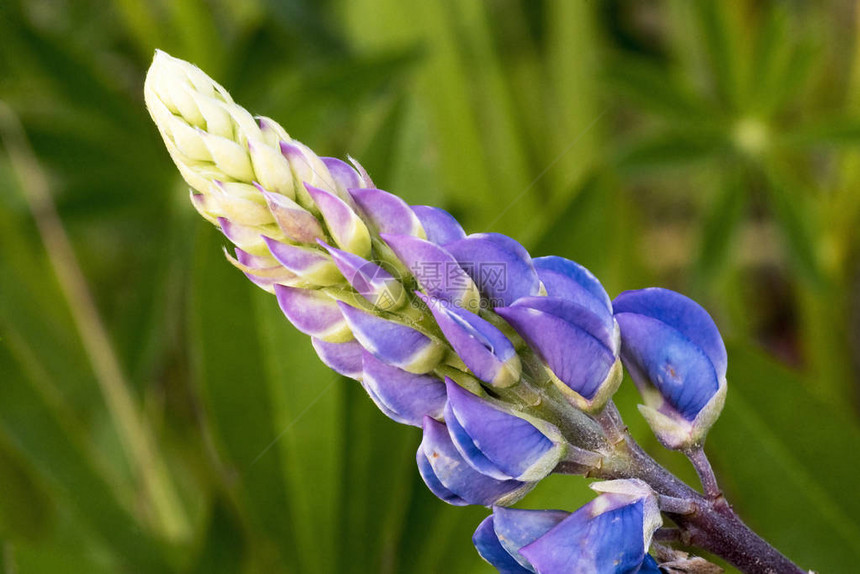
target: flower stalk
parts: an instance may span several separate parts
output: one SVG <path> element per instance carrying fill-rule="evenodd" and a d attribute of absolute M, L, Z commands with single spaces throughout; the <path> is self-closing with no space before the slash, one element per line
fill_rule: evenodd
<path fill-rule="evenodd" d="M 715 323 L 702 307 L 682 295 L 661 288 L 624 292 L 612 302 L 596 277 L 579 264 L 557 256 L 534 258 L 514 239 L 494 232 L 467 235 L 455 218 L 434 206 L 413 206 L 375 186 L 361 165 L 318 156 L 269 118 L 256 118 L 234 102 L 226 90 L 192 65 L 158 51 L 145 83 L 146 104 L 176 165 L 191 188 L 192 205 L 236 246 L 226 257 L 256 285 L 276 295 L 282 313 L 300 331 L 310 336 L 321 360 L 338 373 L 357 381 L 386 417 L 423 430 L 415 461 L 422 479 L 435 495 L 452 505 L 477 504 L 493 508 L 493 514 L 478 527 L 474 540 L 480 555 L 503 571 L 551 574 L 570 571 L 657 574 L 661 547 L 651 543 L 666 516 L 678 526 L 676 542 L 710 551 L 752 574 L 803 571 L 748 528 L 736 515 L 720 493 L 702 446 L 726 398 L 726 350 Z M 612 398 L 627 370 L 643 397 L 641 412 L 664 447 L 687 453 L 700 475 L 704 496 L 658 465 L 632 438 Z M 507 509 L 550 473 L 577 474 L 603 480 L 592 485 L 597 498 L 576 511 Z"/>

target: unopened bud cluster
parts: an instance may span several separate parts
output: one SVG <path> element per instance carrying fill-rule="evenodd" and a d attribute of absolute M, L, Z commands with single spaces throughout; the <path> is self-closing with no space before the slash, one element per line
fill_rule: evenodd
<path fill-rule="evenodd" d="M 436 207 L 408 205 L 398 197 L 376 188 L 361 165 L 318 156 L 269 118 L 254 117 L 233 101 L 226 91 L 196 67 L 158 51 L 145 83 L 146 104 L 176 165 L 191 188 L 192 204 L 236 246 L 226 257 L 258 286 L 274 294 L 286 318 L 310 338 L 321 360 L 338 373 L 359 381 L 381 411 L 398 422 L 423 428 L 423 438 L 417 453 L 418 470 L 432 492 L 450 504 L 478 504 L 496 508 L 474 535 L 481 555 L 504 571 L 654 572 L 647 550 L 660 515 L 648 486 L 636 481 L 606 482 L 605 492 L 574 514 L 503 509 L 523 497 L 536 483 L 561 466 L 586 474 L 600 467 L 612 453 L 612 441 L 597 420 L 621 382 L 624 364 L 644 397 L 642 411 L 664 445 L 678 450 L 700 445 L 719 413 L 725 396 L 726 352 L 713 321 L 701 307 L 677 293 L 654 289 L 624 293 L 613 303 L 597 279 L 579 264 L 559 257 L 534 258 L 512 238 L 492 233 L 467 235 L 453 216 Z M 594 556 L 575 557 L 586 542 Z M 574 565 L 574 570 L 563 570 L 554 560 Z"/>

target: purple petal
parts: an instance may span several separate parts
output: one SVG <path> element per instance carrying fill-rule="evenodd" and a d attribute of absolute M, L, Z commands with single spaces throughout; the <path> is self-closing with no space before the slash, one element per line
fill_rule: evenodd
<path fill-rule="evenodd" d="M 424 237 L 424 231 L 418 218 L 409 206 L 399 197 L 385 191 L 373 188 L 364 189 L 358 188 L 350 188 L 349 192 L 361 210 L 374 226 L 379 233 Z"/>
<path fill-rule="evenodd" d="M 494 516 L 490 515 L 479 525 L 474 534 L 472 540 L 480 556 L 502 574 L 527 574 L 534 571 L 527 569 L 522 566 L 503 548 L 497 535 L 494 529 Z"/>
<path fill-rule="evenodd" d="M 465 506 L 471 504 L 449 490 L 444 486 L 436 475 L 434 470 L 424 452 L 423 448 L 420 445 L 416 454 L 416 459 L 420 476 L 432 493 L 446 503 L 457 506 Z"/>
<path fill-rule="evenodd" d="M 258 227 L 245 226 L 237 224 L 220 216 L 217 220 L 218 225 L 225 237 L 233 243 L 244 250 L 252 249 L 256 250 L 265 249 L 264 243 Z"/>
<path fill-rule="evenodd" d="M 336 302 L 321 292 L 298 288 L 275 285 L 275 292 L 280 308 L 293 325 L 300 331 L 310 336 L 329 341 L 338 342 L 349 339 L 349 330 L 339 309 Z"/>
<path fill-rule="evenodd" d="M 603 342 L 597 339 L 582 327 L 550 313 L 522 305 L 515 305 L 510 307 L 496 308 L 496 312 L 512 325 L 515 329 L 561 381 L 574 391 L 588 400 L 594 398 L 601 384 L 606 378 L 616 358 Z"/>
<path fill-rule="evenodd" d="M 521 548 L 519 552 L 540 572 L 591 572 L 604 574 L 629 574 L 637 572 L 645 557 L 644 538 L 644 517 L 643 504 L 641 500 L 615 508 L 594 516 L 599 504 L 607 500 L 597 500 L 614 495 L 602 495 L 597 499 L 579 509 L 535 541 Z"/>
<path fill-rule="evenodd" d="M 427 460 L 435 478 L 445 489 L 468 503 L 489 506 L 501 503 L 511 503 L 526 493 L 533 485 L 513 480 L 499 481 L 479 473 L 464 461 L 452 442 L 445 424 L 425 416 L 423 427 L 423 439 L 419 449 Z"/>
<path fill-rule="evenodd" d="M 354 188 L 362 187 L 362 182 L 359 174 L 348 164 L 339 159 L 330 157 L 320 157 L 337 184 L 339 184 L 344 190 L 348 190 Z"/>
<path fill-rule="evenodd" d="M 372 180 L 363 166 L 354 158 L 348 155 L 347 157 L 351 163 L 358 172 L 362 180 L 362 184 L 358 187 L 375 187 Z"/>
<path fill-rule="evenodd" d="M 360 344 L 354 340 L 341 343 L 331 343 L 313 337 L 311 341 L 314 348 L 322 362 L 327 366 L 336 372 L 349 378 L 360 380 L 363 372 L 362 355 L 364 351 Z"/>
<path fill-rule="evenodd" d="M 324 236 L 321 225 L 315 216 L 291 199 L 283 195 L 269 192 L 260 188 L 265 198 L 276 223 L 286 237 L 294 241 L 304 243 L 312 243 Z"/>
<path fill-rule="evenodd" d="M 420 374 L 428 372 L 436 367 L 444 352 L 444 348 L 437 342 L 411 327 L 382 318 L 344 303 L 338 302 L 341 311 L 356 338 L 366 350 L 383 362 L 410 372 Z"/>
<path fill-rule="evenodd" d="M 319 188 L 323 188 L 332 192 L 340 198 L 349 200 L 346 191 L 338 189 L 334 179 L 325 164 L 310 148 L 295 140 L 280 142 L 280 151 L 289 162 L 295 178 L 300 184 L 296 186 L 296 199 L 303 207 L 310 208 L 313 202 L 307 192 L 306 185 L 310 185 Z"/>
<path fill-rule="evenodd" d="M 504 235 L 494 233 L 472 234 L 464 239 L 447 244 L 445 248 L 451 253 L 465 271 L 472 277 L 481 293 L 488 299 L 493 307 L 510 305 L 521 297 L 538 295 L 540 291 L 540 282 L 527 251 L 516 241 Z"/>
<path fill-rule="evenodd" d="M 277 266 L 277 261 L 270 257 L 265 255 L 253 255 L 237 247 L 235 250 L 237 260 L 241 265 L 246 266 L 252 270 L 262 270 L 271 268 Z"/>
<path fill-rule="evenodd" d="M 239 259 L 233 257 L 225 249 L 225 255 L 229 262 L 242 271 L 249 280 L 260 287 L 270 292 L 274 292 L 274 284 L 292 284 L 297 280 L 297 276 L 293 273 L 269 258 L 265 258 L 251 255 L 237 247 L 235 251 Z"/>
<path fill-rule="evenodd" d="M 282 243 L 268 237 L 264 237 L 265 242 L 274 258 L 287 269 L 306 280 L 313 286 L 326 286 L 335 285 L 342 282 L 340 274 L 330 256 L 320 250 L 311 248 Z"/>
<path fill-rule="evenodd" d="M 657 319 L 643 315 L 625 312 L 616 314 L 622 337 L 622 361 L 641 391 L 653 385 L 672 408 L 687 420 L 692 422 L 719 389 L 719 380 L 711 362 L 701 349 L 676 329 Z"/>
<path fill-rule="evenodd" d="M 319 242 L 330 254 L 335 264 L 343 276 L 358 293 L 376 307 L 386 310 L 396 307 L 403 298 L 403 287 L 394 277 L 379 265 L 353 254 L 330 246 L 321 241 Z"/>
<path fill-rule="evenodd" d="M 438 245 L 443 246 L 449 243 L 465 238 L 466 235 L 462 227 L 456 219 L 449 213 L 441 208 L 420 205 L 410 207 L 418 218 L 427 235 L 427 240 Z"/>
<path fill-rule="evenodd" d="M 506 336 L 489 322 L 470 312 L 451 305 L 446 302 L 418 293 L 417 295 L 427 304 L 447 340 L 469 369 L 480 379 L 490 384 L 502 387 L 510 386 L 518 381 L 521 373 L 521 365 L 514 346 Z"/>
<path fill-rule="evenodd" d="M 519 564 L 533 572 L 532 567 L 524 557 L 519 554 L 519 550 L 542 536 L 572 514 L 566 511 L 554 510 L 529 510 L 498 507 L 493 509 L 494 527 L 495 533 L 502 548 Z"/>
<path fill-rule="evenodd" d="M 373 392 L 372 397 L 376 397 L 376 402 L 387 409 L 390 417 L 398 423 L 421 427 L 424 416 L 441 418 L 446 400 L 446 390 L 444 382 L 438 378 L 430 375 L 417 375 L 383 363 L 368 352 L 363 353 L 363 382 L 366 388 Z"/>
<path fill-rule="evenodd" d="M 727 366 L 727 355 L 725 346 L 715 323 L 707 311 L 694 301 L 676 292 L 660 288 L 649 288 L 636 291 L 627 291 L 618 296 L 613 304 L 616 313 L 634 313 L 651 317 L 676 329 L 705 353 L 713 364 L 717 375 L 725 379 Z"/>
<path fill-rule="evenodd" d="M 531 481 L 539 480 L 552 471 L 563 453 L 563 447 L 552 440 L 530 422 L 503 409 L 463 388 L 450 379 L 446 379 L 448 402 L 445 413 L 445 419 L 451 431 L 451 438 L 461 455 L 480 472 L 498 479 L 515 479 Z"/>
<path fill-rule="evenodd" d="M 542 297 L 527 297 L 519 299 L 514 305 L 534 309 L 557 317 L 583 330 L 604 345 L 613 355 L 617 355 L 619 344 L 617 329 L 613 316 L 598 308 L 596 312 L 589 307 L 580 305 L 573 301 L 551 296 Z"/>
<path fill-rule="evenodd" d="M 322 214 L 329 232 L 339 248 L 366 258 L 370 256 L 371 246 L 369 233 L 364 223 L 347 203 L 332 193 L 305 183 L 305 187 Z"/>
<path fill-rule="evenodd" d="M 589 270 L 575 262 L 558 256 L 548 256 L 533 259 L 533 263 L 540 279 L 544 285 L 548 296 L 567 300 L 588 308 L 600 315 L 612 313 L 612 305 L 609 297 L 598 280 Z"/>
<path fill-rule="evenodd" d="M 473 281 L 448 251 L 428 241 L 405 235 L 393 235 L 381 234 L 382 238 L 391 248 L 399 259 L 409 268 L 424 291 L 431 296 L 477 312 L 479 301 L 479 294 Z"/>

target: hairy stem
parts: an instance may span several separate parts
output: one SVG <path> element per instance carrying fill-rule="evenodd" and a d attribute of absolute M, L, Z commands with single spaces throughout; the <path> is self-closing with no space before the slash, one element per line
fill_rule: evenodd
<path fill-rule="evenodd" d="M 716 500 L 722 498 L 722 493 L 717 483 L 715 475 L 708 459 L 701 445 L 684 452 L 693 465 L 697 473 L 703 488 L 705 495 L 712 500 Z"/>
<path fill-rule="evenodd" d="M 701 548 L 723 558 L 746 574 L 788 574 L 805 572 L 754 532 L 737 516 L 722 496 L 715 498 L 704 497 L 660 465 L 641 448 L 626 432 L 625 440 L 617 445 L 618 458 L 592 475 L 605 479 L 638 478 L 648 483 L 658 494 L 691 501 L 694 508 L 693 512 L 682 514 L 665 512 L 678 526 L 682 539 L 697 547 Z"/>

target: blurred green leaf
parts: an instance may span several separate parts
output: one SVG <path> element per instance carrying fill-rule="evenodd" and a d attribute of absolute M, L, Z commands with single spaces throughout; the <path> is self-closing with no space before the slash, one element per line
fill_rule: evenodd
<path fill-rule="evenodd" d="M 245 534 L 253 549 L 255 560 L 261 567 L 295 569 L 298 558 L 292 547 L 299 523 L 283 519 L 293 512 L 285 495 L 280 449 L 266 450 L 277 432 L 267 383 L 266 360 L 255 323 L 252 289 L 257 289 L 224 260 L 217 230 L 199 224 L 192 281 L 191 311 L 192 315 L 191 347 L 194 353 L 195 381 L 211 425 L 219 458 L 213 470 L 223 485 L 234 492 L 242 508 L 250 531 Z"/>
<path fill-rule="evenodd" d="M 677 122 L 699 122 L 717 120 L 721 114 L 719 109 L 704 105 L 700 98 L 688 88 L 679 84 L 672 71 L 642 58 L 635 59 L 627 56 L 617 58 L 610 64 L 605 72 L 605 80 L 614 91 L 646 109 Z"/>
<path fill-rule="evenodd" d="M 615 160 L 615 165 L 623 172 L 638 173 L 676 167 L 684 167 L 713 158 L 727 148 L 727 139 L 723 133 L 702 130 L 695 132 L 672 132 L 646 136 L 621 149 Z"/>
<path fill-rule="evenodd" d="M 722 177 L 717 187 L 716 197 L 712 200 L 710 209 L 706 209 L 700 238 L 699 253 L 695 265 L 695 279 L 699 282 L 699 286 L 713 279 L 716 273 L 727 261 L 731 247 L 736 239 L 737 229 L 745 211 L 747 199 L 742 179 L 729 174 Z"/>
<path fill-rule="evenodd" d="M 142 572 L 170 572 L 161 549 L 149 535 L 143 532 L 124 501 L 118 500 L 116 488 L 108 482 L 87 449 L 87 443 L 79 428 L 64 422 L 63 417 L 46 398 L 25 382 L 28 378 L 21 371 L 5 345 L 0 347 L 0 372 L 9 374 L 16 383 L 0 385 L 0 428 L 12 445 L 24 454 L 49 487 L 75 510 L 78 520 L 88 525 L 109 543 L 115 559 Z"/>
<path fill-rule="evenodd" d="M 767 539 L 805 567 L 824 572 L 851 572 L 860 557 L 860 499 L 853 495 L 857 469 L 860 464 L 860 429 L 845 410 L 838 410 L 819 401 L 808 388 L 815 381 L 807 381 L 753 350 L 733 344 L 729 352 L 729 392 L 724 413 L 709 437 L 707 450 L 715 462 L 721 481 L 743 518 Z"/>
<path fill-rule="evenodd" d="M 770 182 L 767 186 L 769 204 L 773 210 L 796 270 L 800 276 L 809 282 L 811 287 L 820 288 L 825 280 L 814 241 L 818 225 L 817 214 L 808 193 L 778 166 L 772 164 L 766 172 Z"/>

